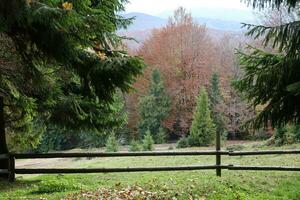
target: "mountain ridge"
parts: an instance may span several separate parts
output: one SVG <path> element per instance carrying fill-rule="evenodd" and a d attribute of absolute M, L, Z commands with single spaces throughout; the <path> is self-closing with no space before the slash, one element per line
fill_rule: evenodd
<path fill-rule="evenodd" d="M 169 20 L 158 16 L 151 15 L 144 13 L 136 12 L 132 12 L 130 13 L 122 14 L 123 17 L 130 18 L 135 17 L 133 24 L 128 27 L 128 31 L 146 30 L 151 29 L 160 28 L 166 25 L 168 21 Z M 210 28 L 226 31 L 235 31 L 239 32 L 242 31 L 241 26 L 241 22 L 218 19 L 201 17 L 196 17 L 194 20 L 200 24 L 206 25 L 209 29 Z"/>

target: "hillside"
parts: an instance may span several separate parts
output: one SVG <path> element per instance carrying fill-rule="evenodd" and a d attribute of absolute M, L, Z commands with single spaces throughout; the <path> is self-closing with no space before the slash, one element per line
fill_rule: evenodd
<path fill-rule="evenodd" d="M 150 37 L 153 29 L 161 28 L 167 24 L 168 20 L 163 18 L 142 13 L 133 13 L 129 13 L 122 16 L 129 18 L 136 17 L 132 25 L 130 25 L 128 29 L 119 31 L 119 35 L 128 37 L 136 39 L 134 41 L 127 41 L 126 44 L 130 49 L 135 49 L 139 48 L 142 43 Z M 240 23 L 236 21 L 229 21 L 216 19 L 202 18 L 196 18 L 196 21 L 200 24 L 206 25 L 208 32 L 212 38 L 217 40 L 221 38 L 225 35 L 231 35 L 237 37 L 243 37 L 243 33 L 244 31 L 241 27 Z"/>
<path fill-rule="evenodd" d="M 144 13 L 139 13 L 136 12 L 132 13 L 124 14 L 123 16 L 127 18 L 135 17 L 134 23 L 130 26 L 129 26 L 128 30 L 129 32 L 139 30 L 145 30 L 157 28 L 160 28 L 167 24 L 168 20 L 167 18 L 163 18 L 156 16 L 149 15 Z M 226 31 L 237 31 L 237 32 L 241 31 L 241 23 L 237 21 L 232 21 L 212 18 L 198 17 L 194 19 L 200 24 L 204 24 L 209 28 L 216 29 Z"/>

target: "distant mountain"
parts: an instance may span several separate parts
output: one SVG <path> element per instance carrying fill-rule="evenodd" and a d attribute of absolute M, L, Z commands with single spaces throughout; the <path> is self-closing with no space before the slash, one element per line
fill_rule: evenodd
<path fill-rule="evenodd" d="M 122 15 L 127 18 L 135 17 L 133 24 L 129 26 L 128 31 L 147 30 L 156 28 L 160 28 L 166 25 L 168 21 L 167 19 L 142 13 L 130 13 Z M 216 19 L 210 18 L 198 17 L 194 19 L 200 24 L 204 24 L 209 28 L 210 28 L 229 31 L 241 31 L 241 23 L 237 21 L 232 21 Z"/>
<path fill-rule="evenodd" d="M 156 28 L 160 28 L 166 25 L 168 20 L 163 18 L 142 13 L 130 13 L 122 15 L 127 18 L 136 17 L 136 18 L 133 24 L 129 26 L 128 30 L 120 30 L 118 33 L 119 35 L 133 38 L 137 41 L 126 41 L 127 46 L 131 49 L 138 49 L 142 44 L 146 40 L 151 36 L 152 30 Z M 194 19 L 200 24 L 205 24 L 208 29 L 208 32 L 211 37 L 215 39 L 221 39 L 225 34 L 235 35 L 240 38 L 243 34 L 243 30 L 241 28 L 241 23 L 236 21 L 230 21 L 222 20 L 199 17 Z"/>
<path fill-rule="evenodd" d="M 157 28 L 160 28 L 167 24 L 167 20 L 156 16 L 148 15 L 148 14 L 134 12 L 134 13 L 123 14 L 124 17 L 129 18 L 135 17 L 134 23 L 130 26 L 128 30 L 130 31 L 135 30 L 145 30 Z"/>
<path fill-rule="evenodd" d="M 209 7 L 207 8 L 202 7 L 204 8 L 197 8 L 189 10 L 194 18 L 202 18 L 215 19 L 225 21 L 244 22 L 253 22 L 254 18 L 253 11 L 250 9 L 239 9 L 221 8 L 217 8 L 217 7 L 213 8 Z M 168 16 L 172 16 L 174 11 L 170 10 L 171 11 L 166 11 L 158 15 L 159 17 L 163 18 L 167 18 Z"/>

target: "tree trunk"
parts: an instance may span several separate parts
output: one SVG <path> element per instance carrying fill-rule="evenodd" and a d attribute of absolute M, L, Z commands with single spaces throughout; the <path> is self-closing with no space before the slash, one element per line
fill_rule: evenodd
<path fill-rule="evenodd" d="M 4 105 L 3 98 L 4 97 L 0 96 L 0 154 L 6 154 L 8 153 L 7 142 L 6 144 L 5 130 L 4 113 Z M 0 159 L 0 169 L 8 169 L 8 159 Z M 8 176 L 8 174 L 0 174 L 0 177 L 7 178 Z"/>

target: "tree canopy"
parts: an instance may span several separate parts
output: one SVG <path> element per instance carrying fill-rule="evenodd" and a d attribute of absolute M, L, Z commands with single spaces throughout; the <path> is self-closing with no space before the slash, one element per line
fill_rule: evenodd
<path fill-rule="evenodd" d="M 274 54 L 261 49 L 249 46 L 248 53 L 240 52 L 238 54 L 245 73 L 243 77 L 235 83 L 236 88 L 243 93 L 247 99 L 251 102 L 254 107 L 263 105 L 265 109 L 250 123 L 256 128 L 264 125 L 268 125 L 270 121 L 273 126 L 281 126 L 290 122 L 300 123 L 300 71 L 299 67 L 300 61 L 300 56 L 299 52 L 300 48 L 300 21 L 295 20 L 291 22 L 274 26 L 254 25 L 244 24 L 248 29 L 247 35 L 254 37 L 256 39 L 263 38 L 262 42 L 264 46 L 270 45 L 278 51 Z M 262 7 L 269 5 L 278 6 L 286 4 L 291 7 L 294 7 L 298 1 L 279 1 L 253 1 L 254 6 Z"/>
<path fill-rule="evenodd" d="M 104 1 L 90 0 L 75 0 L 71 1 L 49 0 L 2 0 L 0 4 L 0 15 L 1 33 L 10 43 L 14 52 L 20 60 L 18 67 L 10 65 L 1 68 L 0 87 L 0 92 L 9 108 L 5 110 L 8 117 L 13 113 L 18 113 L 23 116 L 27 113 L 27 120 L 32 120 L 37 113 L 49 121 L 74 128 L 85 127 L 98 129 L 104 126 L 114 118 L 109 117 L 114 108 L 110 104 L 114 99 L 114 94 L 118 88 L 123 91 L 128 91 L 135 80 L 135 76 L 141 73 L 143 66 L 142 60 L 137 57 L 129 56 L 119 48 L 123 38 L 117 36 L 115 32 L 121 28 L 126 28 L 131 21 L 116 14 L 124 9 L 125 0 Z M 17 107 L 20 112 L 13 112 Z"/>
<path fill-rule="evenodd" d="M 158 69 L 154 69 L 152 73 L 151 82 L 149 90 L 149 94 L 141 98 L 139 107 L 140 107 L 139 114 L 140 112 L 140 118 L 141 118 L 138 126 L 140 134 L 144 136 L 147 131 L 150 131 L 153 135 L 157 136 L 162 125 L 163 120 L 166 118 L 170 109 L 170 101 L 167 95 L 166 94 L 164 84 L 161 78 L 161 77 L 160 73 Z M 155 139 L 157 139 L 156 136 Z"/>

